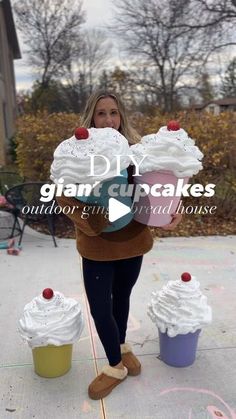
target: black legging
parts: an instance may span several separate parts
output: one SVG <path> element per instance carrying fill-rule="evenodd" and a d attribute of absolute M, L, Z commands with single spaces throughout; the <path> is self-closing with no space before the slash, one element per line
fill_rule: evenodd
<path fill-rule="evenodd" d="M 83 269 L 84 283 L 87 296 L 90 307 L 90 311 L 95 323 L 96 329 L 105 351 L 110 365 L 113 366 L 117 365 L 121 360 L 120 344 L 124 343 L 125 339 L 129 312 L 130 298 L 131 292 L 140 272 L 143 256 L 113 261 L 93 261 L 82 257 Z"/>

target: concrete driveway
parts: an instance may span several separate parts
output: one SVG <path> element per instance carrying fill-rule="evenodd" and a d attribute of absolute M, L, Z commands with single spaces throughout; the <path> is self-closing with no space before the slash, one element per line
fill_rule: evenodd
<path fill-rule="evenodd" d="M 0 251 L 1 276 L 0 289 L 1 300 L 0 307 L 1 346 L 0 419 L 63 419 L 87 418 L 96 419 L 102 418 L 143 419 L 236 419 L 236 236 L 218 237 L 170 238 L 157 241 L 152 250 L 145 257 L 139 280 L 133 291 L 127 337 L 127 341 L 132 345 L 142 364 L 142 375 L 135 377 L 129 377 L 107 397 L 100 401 L 92 401 L 87 394 L 87 387 L 99 371 L 107 362 L 90 316 L 84 291 L 80 259 L 75 248 L 75 241 L 70 239 L 57 239 L 58 247 L 54 247 L 51 237 L 37 233 L 27 227 L 22 244 L 22 250 L 19 256 L 8 256 L 5 249 Z M 81 338 L 74 346 L 72 368 L 67 374 L 59 378 L 49 379 L 42 378 L 36 375 L 33 368 L 31 351 L 17 333 L 17 322 L 22 313 L 23 306 L 46 287 L 50 287 L 80 301 L 84 312 L 86 323 Z M 198 277 L 202 289 L 213 309 L 213 323 L 201 332 L 195 364 L 186 368 L 174 368 L 163 363 L 159 358 L 159 345 L 157 329 L 147 315 L 147 305 L 150 300 L 152 291 L 160 289 L 167 280 L 178 278 L 183 271 L 187 271 Z"/>

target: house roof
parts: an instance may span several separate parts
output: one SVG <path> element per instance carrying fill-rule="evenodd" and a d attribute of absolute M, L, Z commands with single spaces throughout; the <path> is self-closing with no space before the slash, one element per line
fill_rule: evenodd
<path fill-rule="evenodd" d="M 236 105 L 236 97 L 231 97 L 229 98 L 225 98 L 217 100 L 212 100 L 202 104 L 196 104 L 189 106 L 192 108 L 198 110 L 204 109 L 206 107 L 211 104 L 216 104 L 220 106 L 223 106 Z"/>
<path fill-rule="evenodd" d="M 225 98 L 214 101 L 209 102 L 211 103 L 214 103 L 220 105 L 236 105 L 236 97 L 232 97 L 230 98 Z"/>
<path fill-rule="evenodd" d="M 21 54 L 17 36 L 13 16 L 10 0 L 2 0 L 0 3 L 2 6 L 6 24 L 7 36 L 13 52 L 13 57 L 16 59 L 21 58 Z"/>
<path fill-rule="evenodd" d="M 199 110 L 203 109 L 206 105 L 207 104 L 194 104 L 190 105 L 190 108 L 199 109 Z"/>

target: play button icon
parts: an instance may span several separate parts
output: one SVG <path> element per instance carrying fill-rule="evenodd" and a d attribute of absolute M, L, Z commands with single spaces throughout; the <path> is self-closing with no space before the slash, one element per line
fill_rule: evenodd
<path fill-rule="evenodd" d="M 109 212 L 109 221 L 112 222 L 113 222 L 122 217 L 126 215 L 131 212 L 131 208 L 128 206 L 122 203 L 116 199 L 112 198 L 109 199 L 109 204 L 108 208 Z"/>

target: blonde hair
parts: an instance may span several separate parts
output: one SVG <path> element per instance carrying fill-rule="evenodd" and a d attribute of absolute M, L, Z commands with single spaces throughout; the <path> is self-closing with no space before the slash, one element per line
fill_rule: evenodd
<path fill-rule="evenodd" d="M 127 138 L 129 144 L 134 144 L 140 141 L 140 136 L 137 132 L 131 125 L 126 114 L 126 110 L 124 104 L 116 93 L 105 91 L 100 90 L 93 93 L 89 98 L 85 107 L 84 113 L 83 113 L 80 124 L 87 128 L 94 127 L 94 114 L 97 103 L 100 99 L 110 97 L 115 100 L 117 104 L 118 110 L 120 114 L 121 123 L 120 124 L 119 132 Z"/>

